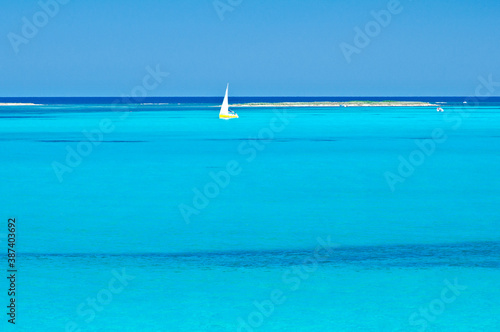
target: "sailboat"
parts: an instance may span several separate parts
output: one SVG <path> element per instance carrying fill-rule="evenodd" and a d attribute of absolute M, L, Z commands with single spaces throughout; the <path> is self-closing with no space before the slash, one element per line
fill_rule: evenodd
<path fill-rule="evenodd" d="M 229 85 L 228 83 L 226 90 L 225 96 L 220 110 L 219 117 L 220 119 L 224 119 L 239 118 L 237 114 L 229 109 L 228 98 L 228 89 Z"/>

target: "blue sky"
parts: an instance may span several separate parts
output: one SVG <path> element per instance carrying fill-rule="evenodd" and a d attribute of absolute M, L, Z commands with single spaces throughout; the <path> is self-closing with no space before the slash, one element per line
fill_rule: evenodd
<path fill-rule="evenodd" d="M 213 0 L 152 0 L 134 1 L 88 0 L 84 1 L 64 0 L 56 14 L 45 21 L 39 1 L 16 0 L 12 1 L 1 0 L 2 4 L 2 19 L 0 23 L 0 96 L 118 96 L 129 93 L 147 74 L 146 67 L 158 68 L 170 74 L 153 90 L 147 93 L 151 96 L 218 96 L 223 94 L 226 82 L 230 83 L 232 96 L 400 96 L 473 95 L 480 76 L 493 75 L 493 79 L 500 82 L 500 1 L 489 0 L 479 1 L 401 0 L 398 13 L 391 14 L 390 24 L 377 24 L 371 13 L 387 9 L 392 0 L 352 1 L 322 0 L 318 1 L 278 0 L 220 0 L 219 5 L 227 11 L 216 11 Z M 364 32 L 367 26 L 374 28 L 369 44 L 351 55 L 348 63 L 340 46 L 343 42 L 355 47 L 356 26 Z M 34 14 L 40 27 L 35 36 L 23 35 L 24 18 L 34 24 Z M 57 0 L 40 0 L 49 3 Z"/>

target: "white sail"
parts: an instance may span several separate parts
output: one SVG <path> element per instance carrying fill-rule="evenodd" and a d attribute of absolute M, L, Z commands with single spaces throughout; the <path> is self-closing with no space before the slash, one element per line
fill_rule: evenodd
<path fill-rule="evenodd" d="M 219 115 L 219 118 L 224 119 L 238 118 L 238 116 L 236 113 L 229 110 L 228 97 L 228 89 L 229 83 L 227 86 L 225 95 L 222 106 L 221 107 Z"/>
<path fill-rule="evenodd" d="M 228 94 L 228 84 L 226 90 L 226 91 L 224 99 L 222 106 L 220 110 L 219 116 L 225 116 L 229 115 Z"/>

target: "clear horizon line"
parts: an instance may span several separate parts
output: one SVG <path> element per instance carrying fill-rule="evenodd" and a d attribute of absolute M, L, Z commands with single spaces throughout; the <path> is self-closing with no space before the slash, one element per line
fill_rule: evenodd
<path fill-rule="evenodd" d="M 277 97 L 290 98 L 294 97 L 303 98 L 350 98 L 369 97 L 380 98 L 385 97 L 408 98 L 419 98 L 417 97 L 432 98 L 442 97 L 449 98 L 479 98 L 483 99 L 494 98 L 500 98 L 500 95 L 483 97 L 460 95 L 333 95 L 329 96 L 325 95 L 320 95 L 314 96 L 310 95 L 248 95 L 246 96 L 232 96 L 232 98 L 260 98 L 262 97 L 267 98 L 271 97 L 275 98 Z M 119 99 L 128 98 L 140 99 L 155 98 L 218 98 L 222 96 L 218 95 L 214 95 L 212 96 L 154 96 L 138 97 L 126 96 L 122 97 L 118 96 L 0 96 L 0 99 L 13 98 L 121 98 Z"/>

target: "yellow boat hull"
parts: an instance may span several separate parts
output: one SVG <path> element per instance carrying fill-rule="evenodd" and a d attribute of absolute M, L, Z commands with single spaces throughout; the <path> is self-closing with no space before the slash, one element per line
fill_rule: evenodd
<path fill-rule="evenodd" d="M 239 118 L 237 114 L 233 115 L 219 115 L 219 118 L 222 119 L 228 119 L 235 118 Z"/>

